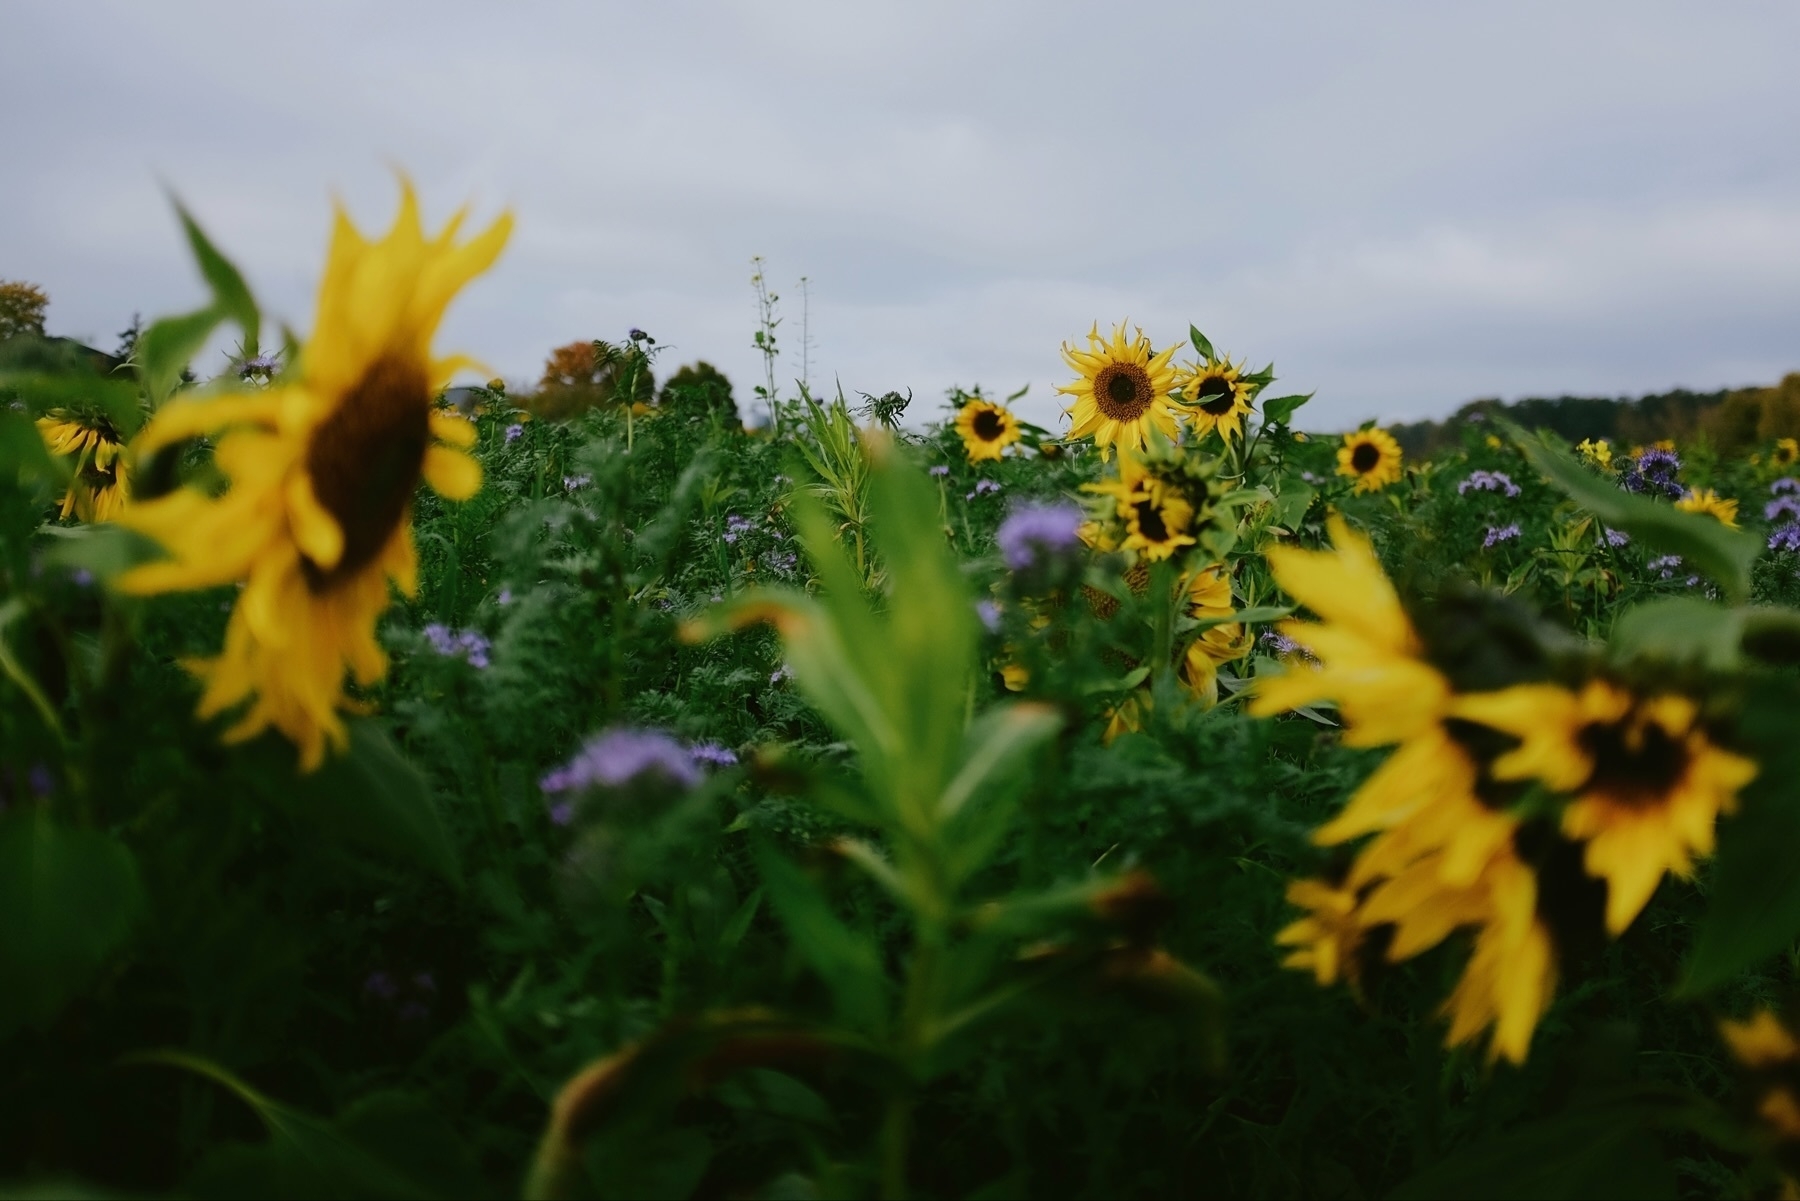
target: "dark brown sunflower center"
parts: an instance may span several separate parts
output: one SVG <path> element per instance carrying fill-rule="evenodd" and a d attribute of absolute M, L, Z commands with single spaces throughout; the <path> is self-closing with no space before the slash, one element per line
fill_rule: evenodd
<path fill-rule="evenodd" d="M 1121 363 L 1108 363 L 1100 371 L 1094 380 L 1094 395 L 1097 406 L 1103 415 L 1115 421 L 1136 421 L 1150 408 L 1154 393 L 1147 370 L 1137 364 Z"/>
<path fill-rule="evenodd" d="M 1236 402 L 1235 389 L 1229 381 L 1219 376 L 1209 376 L 1200 382 L 1196 390 L 1196 400 L 1201 410 L 1215 417 L 1226 415 L 1232 411 Z"/>
<path fill-rule="evenodd" d="M 1587 724 L 1578 734 L 1577 743 L 1595 764 L 1582 792 L 1597 793 L 1614 802 L 1633 807 L 1649 807 L 1662 803 L 1686 771 L 1688 755 L 1685 745 L 1653 721 L 1627 719 L 1621 722 Z"/>
<path fill-rule="evenodd" d="M 1796 450 L 1785 446 L 1778 446 L 1772 457 L 1773 461 L 1780 466 L 1788 466 L 1796 460 Z"/>
<path fill-rule="evenodd" d="M 981 441 L 990 442 L 999 439 L 1006 431 L 1006 422 L 1001 414 L 991 409 L 982 409 L 975 414 L 972 424 L 973 432 Z"/>
<path fill-rule="evenodd" d="M 1170 532 L 1159 507 L 1152 501 L 1147 499 L 1135 502 L 1136 522 L 1139 531 L 1146 540 L 1152 543 L 1161 543 L 1170 539 Z"/>
<path fill-rule="evenodd" d="M 313 434 L 305 464 L 319 502 L 337 521 L 345 537 L 341 560 L 328 571 L 303 558 L 308 583 L 316 593 L 358 573 L 379 555 L 405 516 L 418 483 L 429 438 L 430 390 L 421 365 L 392 358 L 379 359 Z"/>
<path fill-rule="evenodd" d="M 1381 461 L 1381 450 L 1371 442 L 1362 442 L 1355 447 L 1351 455 L 1351 466 L 1358 474 L 1365 474 L 1375 469 Z"/>

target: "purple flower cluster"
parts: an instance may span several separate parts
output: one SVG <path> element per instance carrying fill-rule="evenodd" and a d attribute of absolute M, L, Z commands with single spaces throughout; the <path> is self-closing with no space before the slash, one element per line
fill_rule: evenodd
<path fill-rule="evenodd" d="M 976 482 L 972 491 L 965 494 L 965 500 L 972 500 L 981 495 L 997 493 L 1003 488 L 998 482 L 986 479 L 981 479 Z"/>
<path fill-rule="evenodd" d="M 1769 487 L 1769 491 L 1773 495 L 1793 494 L 1800 493 L 1800 481 L 1792 477 L 1782 477 L 1772 482 Z"/>
<path fill-rule="evenodd" d="M 949 465 L 932 465 L 928 470 L 930 475 L 937 478 L 943 478 L 948 476 L 950 472 Z"/>
<path fill-rule="evenodd" d="M 504 439 L 507 444 L 514 442 L 523 435 L 524 427 L 521 423 L 508 424 L 504 431 Z"/>
<path fill-rule="evenodd" d="M 771 686 L 792 678 L 793 673 L 790 666 L 783 663 L 770 675 L 769 680 Z"/>
<path fill-rule="evenodd" d="M 1518 539 L 1521 534 L 1521 527 L 1516 523 L 1510 523 L 1500 527 L 1488 527 L 1486 533 L 1483 544 L 1484 548 L 1491 548 L 1498 544 Z"/>
<path fill-rule="evenodd" d="M 1469 477 L 1460 483 L 1457 488 L 1459 495 L 1465 494 L 1471 490 L 1482 491 L 1502 492 L 1509 498 L 1520 496 L 1521 490 L 1505 472 L 1478 470 L 1471 473 Z"/>
<path fill-rule="evenodd" d="M 1770 550 L 1789 551 L 1800 551 L 1800 521 L 1791 521 L 1774 530 L 1769 536 L 1767 544 Z"/>
<path fill-rule="evenodd" d="M 1626 490 L 1636 493 L 1660 493 L 1671 499 L 1679 499 L 1686 491 L 1674 478 L 1682 464 L 1674 452 L 1652 447 L 1640 455 L 1635 464 L 1622 474 L 1621 483 Z"/>
<path fill-rule="evenodd" d="M 729 544 L 735 544 L 742 535 L 755 531 L 755 523 L 737 514 L 733 513 L 726 516 L 726 530 L 723 536 L 724 541 Z"/>
<path fill-rule="evenodd" d="M 592 482 L 592 477 L 587 473 L 563 477 L 562 483 L 565 490 L 572 491 L 584 488 Z"/>
<path fill-rule="evenodd" d="M 593 737 L 567 763 L 548 772 L 539 781 L 543 793 L 571 797 L 595 788 L 620 789 L 638 783 L 659 783 L 683 791 L 696 787 L 704 778 L 703 766 L 735 766 L 738 757 L 724 746 L 709 742 L 687 747 L 665 732 L 616 726 Z M 551 806 L 551 819 L 558 825 L 568 824 L 573 816 L 572 799 Z"/>
<path fill-rule="evenodd" d="M 474 667 L 484 670 L 490 666 L 489 654 L 491 649 L 491 642 L 479 632 L 471 629 L 454 631 L 442 623 L 430 623 L 422 632 L 437 654 L 448 657 L 461 657 Z"/>
<path fill-rule="evenodd" d="M 1778 496 L 1767 503 L 1764 508 L 1764 518 L 1772 522 L 1785 518 L 1791 521 L 1800 518 L 1800 495 L 1787 494 Z"/>
<path fill-rule="evenodd" d="M 1024 571 L 1052 561 L 1072 551 L 1080 544 L 1079 531 L 1083 518 L 1082 511 L 1071 503 L 1046 504 L 1023 504 L 1016 507 L 997 529 L 996 541 L 1009 568 L 1015 571 Z"/>
<path fill-rule="evenodd" d="M 1628 534 L 1606 527 L 1602 527 L 1603 533 L 1603 539 L 1606 545 L 1614 548 L 1621 547 L 1629 544 L 1631 540 Z"/>
<path fill-rule="evenodd" d="M 793 575 L 797 569 L 798 557 L 797 552 L 788 552 L 772 551 L 763 556 L 763 564 L 779 575 Z"/>
<path fill-rule="evenodd" d="M 1647 565 L 1648 569 L 1659 573 L 1660 578 L 1666 580 L 1674 578 L 1675 572 L 1683 566 L 1683 561 L 1680 555 L 1665 555 L 1652 560 Z"/>
<path fill-rule="evenodd" d="M 1001 627 L 1001 613 L 997 604 L 989 599 L 982 599 L 976 603 L 975 607 L 979 619 L 987 630 L 991 633 L 998 633 Z"/>

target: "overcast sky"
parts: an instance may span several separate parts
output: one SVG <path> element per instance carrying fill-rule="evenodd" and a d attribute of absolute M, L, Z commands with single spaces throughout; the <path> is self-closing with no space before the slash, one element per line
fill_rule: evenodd
<path fill-rule="evenodd" d="M 1227 4 L 728 3 L 544 4 L 6 1 L 0 17 L 0 277 L 36 281 L 51 293 L 50 329 L 110 348 L 131 317 L 190 307 L 203 297 L 164 192 L 177 193 L 243 269 L 270 315 L 307 329 L 335 196 L 366 230 L 392 220 L 397 166 L 416 179 L 432 223 L 466 202 L 480 219 L 510 207 L 519 224 L 508 253 L 453 309 L 440 344 L 474 353 L 512 381 L 534 381 L 551 346 L 642 327 L 673 347 L 663 367 L 704 357 L 729 373 L 744 406 L 759 378 L 749 258 L 761 253 L 783 305 L 781 379 L 800 374 L 800 275 L 811 279 L 812 380 L 868 392 L 913 388 L 927 416 L 953 383 L 1006 393 L 1028 383 L 1030 416 L 1053 417 L 1061 342 L 1127 316 L 1163 345 L 1197 322 L 1222 350 L 1279 368 L 1279 391 L 1314 391 L 1313 428 L 1442 414 L 1477 395 L 1620 394 L 1771 382 L 1800 364 L 1800 7 L 1790 3 Z"/>

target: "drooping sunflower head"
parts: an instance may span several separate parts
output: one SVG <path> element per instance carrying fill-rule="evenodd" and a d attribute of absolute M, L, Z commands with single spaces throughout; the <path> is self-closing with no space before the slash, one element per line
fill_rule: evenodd
<path fill-rule="evenodd" d="M 1021 429 L 1018 420 L 1006 407 L 977 396 L 970 399 L 961 408 L 956 419 L 955 427 L 964 444 L 968 457 L 972 461 L 1001 459 L 1004 448 L 1020 439 Z"/>
<path fill-rule="evenodd" d="M 1338 474 L 1355 480 L 1354 491 L 1358 493 L 1377 491 L 1399 481 L 1401 477 L 1401 451 L 1397 442 L 1386 432 L 1376 427 L 1347 434 L 1338 452 Z"/>
<path fill-rule="evenodd" d="M 1245 418 L 1251 411 L 1256 388 L 1253 382 L 1242 377 L 1239 366 L 1227 359 L 1195 363 L 1181 370 L 1177 378 L 1177 385 L 1185 411 L 1197 437 L 1201 438 L 1216 430 L 1226 442 L 1243 434 Z"/>
<path fill-rule="evenodd" d="M 131 494 L 125 440 L 110 419 L 102 414 L 59 409 L 40 417 L 35 424 L 51 454 L 72 460 L 73 479 L 61 502 L 60 516 L 67 519 L 72 513 L 85 522 L 113 521 L 125 507 Z"/>
<path fill-rule="evenodd" d="M 1114 444 L 1135 448 L 1142 447 L 1151 428 L 1173 441 L 1179 432 L 1172 396 L 1177 373 L 1170 363 L 1175 347 L 1156 352 L 1140 329 L 1127 339 L 1125 323 L 1119 324 L 1108 339 L 1101 338 L 1096 327 L 1090 330 L 1086 351 L 1063 344 L 1062 355 L 1079 378 L 1056 389 L 1075 398 L 1066 412 L 1073 418 L 1069 439 L 1092 436 L 1106 457 Z"/>
<path fill-rule="evenodd" d="M 1691 489 L 1675 503 L 1675 508 L 1688 512 L 1711 516 L 1730 528 L 1737 528 L 1738 500 L 1722 498 L 1711 488 Z"/>
<path fill-rule="evenodd" d="M 386 658 L 374 639 L 374 624 L 387 606 L 389 580 L 410 596 L 417 586 L 409 519 L 412 499 L 421 477 L 448 499 L 466 499 L 480 487 L 480 467 L 465 451 L 476 440 L 475 426 L 452 411 L 434 408 L 433 399 L 467 358 L 434 356 L 431 343 L 444 312 L 460 288 L 494 262 L 511 229 L 507 216 L 470 241 L 457 243 L 460 215 L 435 237 L 427 238 L 409 185 L 396 224 L 381 241 L 368 241 L 338 212 L 313 331 L 292 368 L 267 388 L 165 406 L 142 435 L 145 451 L 201 434 L 216 434 L 215 463 L 231 486 L 217 498 L 184 488 L 129 510 L 128 524 L 162 543 L 170 558 L 137 568 L 119 581 L 129 592 L 150 593 L 242 582 L 245 586 L 228 625 L 223 655 L 203 667 L 202 717 L 247 707 L 227 737 L 240 740 L 272 725 L 299 744 L 307 770 L 320 763 L 327 744 L 343 745 L 344 677 L 370 684 L 385 671 Z"/>

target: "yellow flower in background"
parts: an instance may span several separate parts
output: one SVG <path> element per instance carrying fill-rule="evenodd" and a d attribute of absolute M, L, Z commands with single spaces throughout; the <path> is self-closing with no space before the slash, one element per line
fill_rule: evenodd
<path fill-rule="evenodd" d="M 1338 452 L 1338 474 L 1355 480 L 1354 492 L 1361 493 L 1376 491 L 1401 480 L 1401 451 L 1397 442 L 1384 430 L 1368 429 L 1347 434 Z"/>
<path fill-rule="evenodd" d="M 1126 523 L 1126 536 L 1121 544 L 1124 549 L 1140 551 L 1147 560 L 1156 561 L 1169 558 L 1181 547 L 1196 545 L 1196 540 L 1189 532 L 1194 514 L 1191 504 L 1176 490 L 1161 480 L 1148 479 L 1129 503 L 1121 506 Z"/>
<path fill-rule="evenodd" d="M 1494 693 L 1462 697 L 1455 704 L 1455 714 L 1516 736 L 1522 745 L 1496 759 L 1491 770 L 1499 779 L 1537 779 L 1550 789 L 1573 796 L 1562 815 L 1564 834 L 1585 843 L 1584 862 L 1587 873 L 1607 881 L 1606 925 L 1610 934 L 1620 934 L 1646 905 L 1665 872 L 1691 877 L 1695 858 L 1712 853 L 1717 816 L 1735 810 L 1737 792 L 1757 774 L 1754 762 L 1714 745 L 1702 726 L 1695 701 L 1677 694 L 1640 695 L 1607 680 L 1594 679 L 1576 693 L 1556 685 L 1520 685 Z"/>
<path fill-rule="evenodd" d="M 433 398 L 468 359 L 434 357 L 431 344 L 442 315 L 461 288 L 493 264 L 510 234 L 510 216 L 459 245 L 460 213 L 436 237 L 426 237 L 411 186 L 406 184 L 397 221 L 383 240 L 370 242 L 338 211 L 312 334 L 295 367 L 266 390 L 172 403 L 158 413 L 141 437 L 145 451 L 204 433 L 217 436 L 215 462 L 231 486 L 217 498 L 189 488 L 131 508 L 124 523 L 161 542 L 170 558 L 133 569 L 119 580 L 125 591 L 148 594 L 242 582 L 220 656 L 199 667 L 206 684 L 198 712 L 204 718 L 248 705 L 226 736 L 235 742 L 273 726 L 297 744 L 305 771 L 318 767 L 328 746 L 341 749 L 347 736 L 337 712 L 352 705 L 343 692 L 346 673 L 365 686 L 385 673 L 386 658 L 375 640 L 375 623 L 388 605 L 390 579 L 407 596 L 417 591 L 417 563 L 409 526 L 412 497 L 421 478 L 448 499 L 467 499 L 481 486 L 481 468 L 465 451 L 477 437 L 472 423 L 432 407 Z"/>
<path fill-rule="evenodd" d="M 1604 469 L 1610 468 L 1612 463 L 1612 449 L 1606 439 L 1584 439 L 1576 447 L 1584 461 Z"/>
<path fill-rule="evenodd" d="M 1253 385 L 1241 378 L 1238 366 L 1226 360 L 1194 364 L 1181 370 L 1177 378 L 1185 409 L 1197 440 L 1216 430 L 1225 441 L 1243 435 L 1245 417 L 1252 412 Z"/>
<path fill-rule="evenodd" d="M 1756 1113 L 1776 1142 L 1800 1142 L 1800 1099 L 1795 1090 L 1795 1069 L 1800 1066 L 1800 1043 L 1785 1023 L 1769 1010 L 1760 1010 L 1747 1021 L 1721 1021 L 1720 1032 L 1733 1057 L 1745 1069 L 1756 1096 Z M 1795 1181 L 1784 1173 L 1782 1197 L 1800 1194 Z"/>
<path fill-rule="evenodd" d="M 1712 516 L 1730 528 L 1737 528 L 1738 500 L 1719 497 L 1712 488 L 1693 489 L 1674 503 L 1676 508 L 1688 512 Z"/>
<path fill-rule="evenodd" d="M 1227 621 L 1207 627 L 1189 644 L 1183 654 L 1179 678 L 1195 699 L 1206 705 L 1216 704 L 1218 694 L 1218 674 L 1220 666 L 1240 659 L 1249 653 L 1252 643 L 1249 630 L 1240 622 Z M 1188 615 L 1195 618 L 1216 620 L 1234 615 L 1230 580 L 1223 566 L 1214 565 L 1194 573 L 1188 584 Z"/>
<path fill-rule="evenodd" d="M 1778 439 L 1769 461 L 1775 467 L 1784 469 L 1793 466 L 1800 458 L 1800 440 L 1790 437 Z"/>
<path fill-rule="evenodd" d="M 58 410 L 37 419 L 36 426 L 51 455 L 75 458 L 73 480 L 62 498 L 59 515 L 66 520 L 72 513 L 87 523 L 115 521 L 129 501 L 130 488 L 124 441 L 104 417 L 77 414 L 67 410 Z"/>
<path fill-rule="evenodd" d="M 1090 330 L 1088 350 L 1078 350 L 1065 343 L 1061 349 L 1066 362 L 1079 376 L 1072 384 L 1058 386 L 1058 391 L 1076 398 L 1066 411 L 1074 421 L 1068 439 L 1093 436 L 1104 458 L 1115 444 L 1136 449 L 1144 447 L 1149 430 L 1155 428 L 1173 442 L 1179 431 L 1174 403 L 1170 397 L 1177 375 L 1170 363 L 1175 347 L 1156 353 L 1140 329 L 1128 340 L 1122 322 L 1107 341 L 1098 335 L 1097 325 Z"/>
<path fill-rule="evenodd" d="M 1358 892 L 1320 880 L 1291 881 L 1286 892 L 1289 904 L 1308 913 L 1282 929 L 1276 936 L 1276 945 L 1294 948 L 1282 962 L 1285 967 L 1311 972 L 1320 987 L 1329 987 L 1342 977 L 1356 990 L 1361 985 L 1358 956 L 1366 929 L 1357 914 Z"/>
<path fill-rule="evenodd" d="M 1006 407 L 975 396 L 962 405 L 954 425 L 963 442 L 970 461 L 1001 459 L 1004 448 L 1020 439 L 1021 429 L 1018 420 Z"/>

